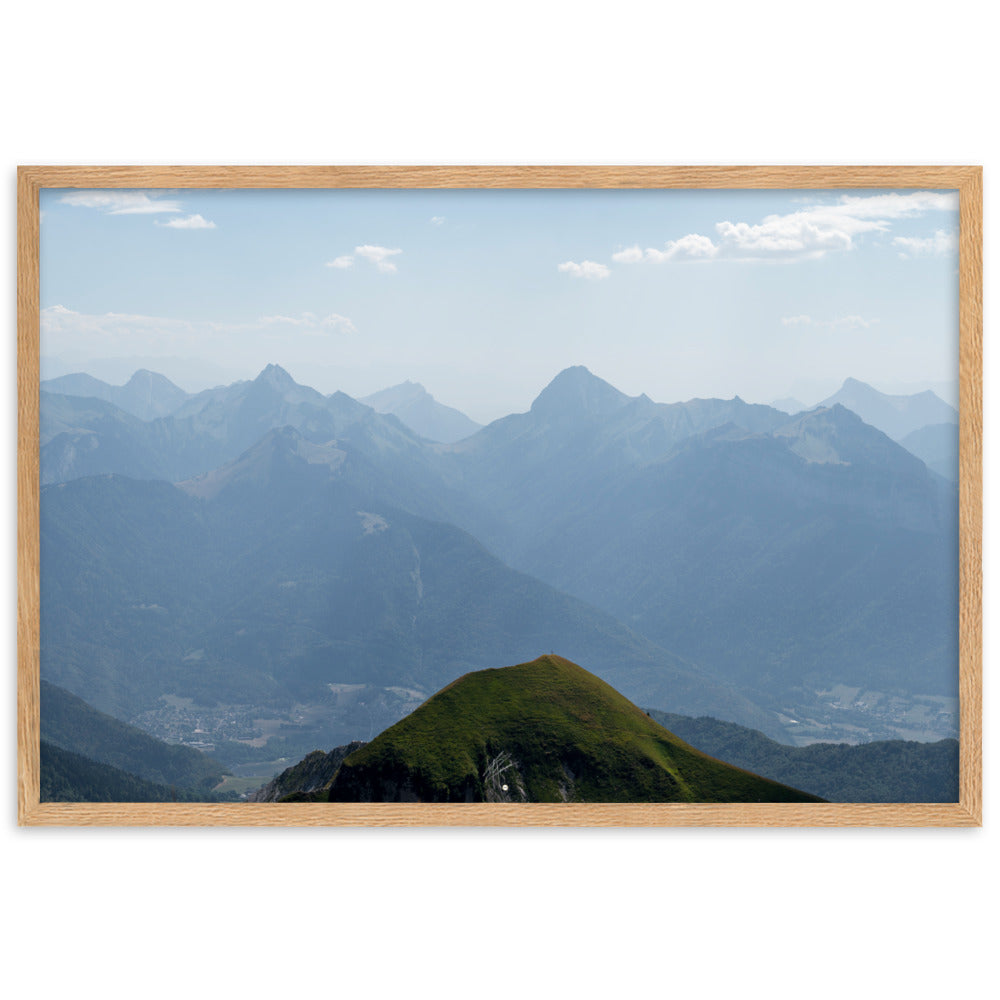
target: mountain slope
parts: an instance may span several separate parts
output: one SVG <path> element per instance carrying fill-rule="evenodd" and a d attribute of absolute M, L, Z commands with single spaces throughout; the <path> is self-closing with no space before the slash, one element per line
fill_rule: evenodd
<path fill-rule="evenodd" d="M 161 802 L 182 801 L 187 802 L 220 801 L 223 797 L 186 788 L 179 788 L 149 781 L 119 768 L 95 761 L 42 740 L 40 746 L 40 802 Z"/>
<path fill-rule="evenodd" d="M 422 437 L 435 442 L 453 443 L 468 437 L 482 427 L 459 410 L 441 404 L 420 384 L 407 381 L 402 384 L 385 389 L 358 400 L 381 413 L 395 415 L 403 424 Z"/>
<path fill-rule="evenodd" d="M 958 482 L 959 464 L 959 429 L 957 424 L 949 423 L 927 425 L 912 432 L 901 439 L 900 444 L 926 464 L 929 469 L 953 483 Z"/>
<path fill-rule="evenodd" d="M 247 800 L 251 802 L 277 802 L 282 800 L 299 801 L 314 801 L 323 791 L 328 789 L 345 758 L 363 746 L 362 742 L 356 741 L 326 753 L 318 750 L 312 752 L 295 765 L 286 769 L 265 785 L 248 796 Z"/>
<path fill-rule="evenodd" d="M 928 743 L 909 741 L 879 741 L 857 745 L 820 743 L 797 747 L 780 744 L 751 729 L 712 718 L 693 718 L 651 710 L 651 716 L 678 736 L 711 756 L 812 793 L 834 802 L 958 802 L 959 752 L 958 740 L 951 739 Z"/>
<path fill-rule="evenodd" d="M 40 474 L 42 483 L 59 482 L 87 475 L 96 475 L 113 471 L 136 478 L 151 479 L 160 477 L 162 462 L 155 449 L 151 449 L 145 423 L 111 403 L 99 399 L 54 394 L 43 391 L 40 395 Z"/>
<path fill-rule="evenodd" d="M 219 762 L 191 748 L 163 743 L 144 732 L 96 710 L 82 700 L 55 685 L 42 680 L 40 695 L 41 717 L 41 739 L 52 745 L 102 764 L 122 770 L 152 783 L 208 792 L 221 781 L 225 770 Z"/>
<path fill-rule="evenodd" d="M 787 415 L 769 407 L 748 404 L 737 397 L 731 400 L 695 400 L 673 404 L 657 404 L 644 395 L 631 398 L 579 365 L 562 372 L 543 390 L 527 413 L 513 414 L 494 422 L 476 434 L 446 450 L 455 481 L 492 519 L 493 531 L 482 540 L 511 564 L 526 568 L 535 546 L 549 535 L 553 517 L 572 519 L 592 498 L 626 475 L 669 454 L 672 448 L 694 434 L 729 423 L 753 432 L 766 432 L 789 420 Z"/>
<path fill-rule="evenodd" d="M 445 687 L 410 715 L 345 759 L 328 790 L 329 801 L 693 802 L 818 801 L 811 796 L 726 765 L 693 749 L 656 723 L 606 683 L 561 656 L 548 655 L 520 665 L 471 673 Z"/>
<path fill-rule="evenodd" d="M 661 461 L 642 466 L 593 492 L 571 513 L 554 515 L 520 565 L 548 582 L 606 610 L 725 679 L 794 704 L 804 686 L 854 682 L 876 689 L 953 693 L 957 680 L 957 506 L 952 488 L 928 472 L 917 459 L 841 406 L 800 415 L 772 434 L 751 434 L 731 426 L 688 438 Z"/>

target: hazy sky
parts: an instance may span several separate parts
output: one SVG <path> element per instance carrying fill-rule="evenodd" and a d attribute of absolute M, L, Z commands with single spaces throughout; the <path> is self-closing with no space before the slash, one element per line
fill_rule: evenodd
<path fill-rule="evenodd" d="M 85 191 L 45 190 L 41 196 L 41 284 L 43 377 L 81 370 L 121 384 L 137 366 L 160 370 L 188 391 L 256 375 L 269 361 L 283 365 L 301 383 L 358 397 L 407 379 L 421 382 L 436 398 L 482 421 L 523 409 L 562 368 L 581 363 L 631 396 L 644 392 L 661 403 L 707 395 L 766 403 L 791 394 L 812 405 L 851 375 L 886 391 L 906 391 L 958 379 L 957 195 L 949 191 L 826 191 Z"/>

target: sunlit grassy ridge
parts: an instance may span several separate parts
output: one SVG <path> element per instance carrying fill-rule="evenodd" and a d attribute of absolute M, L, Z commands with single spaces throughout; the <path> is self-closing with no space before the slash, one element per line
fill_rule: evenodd
<path fill-rule="evenodd" d="M 680 740 L 599 678 L 560 656 L 546 655 L 526 664 L 466 674 L 437 693 L 417 710 L 346 759 L 330 788 L 333 801 L 466 801 L 703 802 L 818 801 L 811 796 L 714 760 Z"/>

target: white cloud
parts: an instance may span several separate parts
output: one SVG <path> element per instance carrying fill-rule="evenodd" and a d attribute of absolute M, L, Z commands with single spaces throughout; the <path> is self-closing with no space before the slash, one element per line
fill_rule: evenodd
<path fill-rule="evenodd" d="M 696 234 L 690 234 L 677 240 L 667 242 L 665 250 L 660 251 L 654 248 L 647 248 L 644 259 L 656 262 L 661 262 L 676 259 L 710 259 L 716 256 L 719 251 L 718 247 L 707 237 Z"/>
<path fill-rule="evenodd" d="M 957 192 L 940 192 L 921 191 L 906 194 L 890 193 L 869 196 L 842 195 L 836 208 L 846 215 L 862 218 L 897 219 L 915 217 L 927 211 L 958 211 L 959 203 Z"/>
<path fill-rule="evenodd" d="M 431 217 L 430 221 L 433 225 L 438 226 L 443 225 L 446 220 L 444 216 L 435 216 Z"/>
<path fill-rule="evenodd" d="M 940 256 L 957 252 L 958 248 L 958 238 L 957 233 L 937 229 L 932 236 L 927 238 L 905 237 L 897 237 L 893 239 L 892 244 L 900 249 L 900 256 L 904 259 L 921 256 Z"/>
<path fill-rule="evenodd" d="M 356 256 L 370 261 L 381 273 L 394 273 L 398 270 L 395 263 L 386 258 L 402 253 L 400 248 L 389 248 L 372 245 L 356 246 L 353 254 L 345 254 L 325 263 L 327 267 L 339 269 L 347 269 L 353 267 Z"/>
<path fill-rule="evenodd" d="M 355 246 L 354 255 L 365 258 L 375 265 L 383 273 L 395 273 L 397 268 L 394 262 L 388 260 L 387 258 L 402 253 L 401 249 L 397 248 L 392 249 L 384 247 L 371 245 Z"/>
<path fill-rule="evenodd" d="M 612 260 L 618 263 L 635 263 L 643 260 L 643 252 L 637 244 L 633 246 L 619 251 L 612 254 Z"/>
<path fill-rule="evenodd" d="M 108 215 L 176 213 L 183 210 L 179 201 L 160 198 L 158 194 L 141 191 L 107 190 L 85 190 L 72 192 L 61 197 L 59 202 L 72 206 L 98 209 Z"/>
<path fill-rule="evenodd" d="M 217 227 L 214 222 L 204 219 L 200 214 L 196 214 L 183 218 L 172 219 L 164 223 L 156 222 L 156 224 L 161 226 L 179 229 L 213 229 Z"/>
<path fill-rule="evenodd" d="M 866 234 L 888 232 L 896 220 L 916 217 L 930 211 L 958 211 L 957 193 L 921 191 L 903 194 L 889 193 L 874 195 L 842 195 L 834 202 L 812 202 L 803 209 L 783 215 L 770 215 L 758 223 L 724 220 L 715 224 L 715 237 L 692 233 L 666 243 L 663 249 L 648 248 L 640 259 L 653 262 L 700 259 L 745 261 L 818 259 L 834 252 L 845 252 L 857 248 L 857 238 Z M 938 250 L 937 234 L 926 248 L 920 241 L 900 242 L 905 238 L 897 238 L 894 243 L 905 247 L 907 253 L 947 252 Z M 639 261 L 638 245 L 613 255 L 616 261 L 628 263 Z"/>
<path fill-rule="evenodd" d="M 564 262 L 558 265 L 558 271 L 570 274 L 574 277 L 592 280 L 600 280 L 609 277 L 610 271 L 606 265 L 587 260 L 578 263 L 571 261 Z"/>
<path fill-rule="evenodd" d="M 856 314 L 849 315 L 829 320 L 817 320 L 806 314 L 783 317 L 781 323 L 787 326 L 810 326 L 834 329 L 867 329 L 878 323 L 879 319 L 868 319 Z"/>

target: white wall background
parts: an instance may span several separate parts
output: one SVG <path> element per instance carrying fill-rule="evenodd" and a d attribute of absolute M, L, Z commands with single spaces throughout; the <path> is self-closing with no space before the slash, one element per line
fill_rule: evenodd
<path fill-rule="evenodd" d="M 986 433 L 991 439 L 997 421 L 988 395 L 998 379 L 990 328 L 996 207 L 995 42 L 982 4 L 959 0 L 946 6 L 845 1 L 833 7 L 774 2 L 670 6 L 658 3 L 384 3 L 369 5 L 178 2 L 150 7 L 98 0 L 90 4 L 22 1 L 4 17 L 2 131 L 6 405 L 0 407 L 5 465 L 2 595 L 8 668 L 2 707 L 4 975 L 29 996 L 382 996 L 411 989 L 446 996 L 590 996 L 644 992 L 689 998 L 745 995 L 836 997 L 979 995 L 993 982 L 998 853 L 995 773 L 996 640 L 987 616 L 994 609 L 996 448 L 986 455 L 986 811 L 983 831 L 317 831 L 23 830 L 16 828 L 14 704 L 15 620 L 15 166 L 19 163 L 983 163 L 986 167 Z"/>

